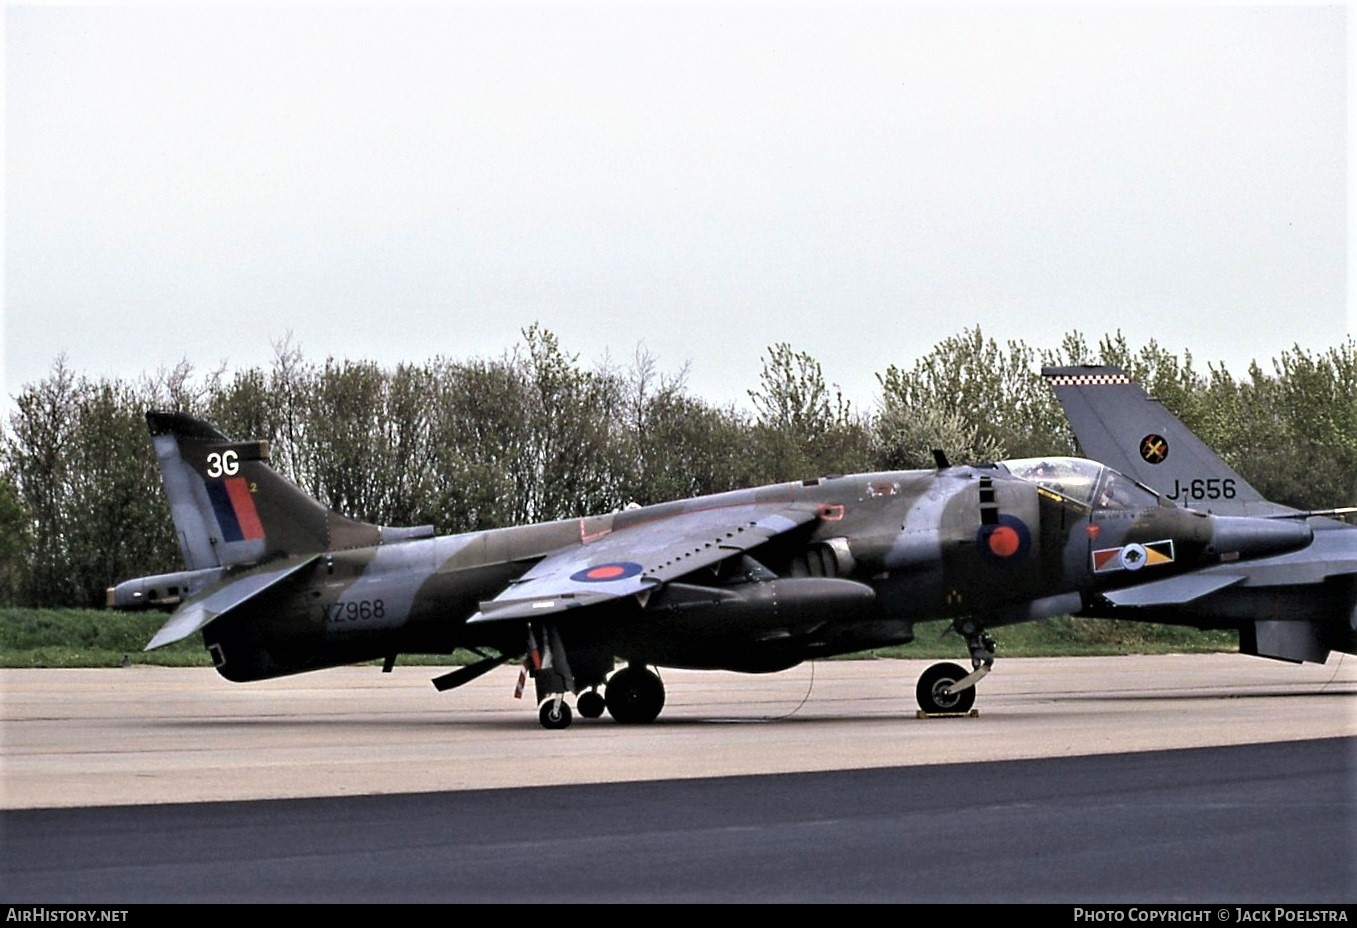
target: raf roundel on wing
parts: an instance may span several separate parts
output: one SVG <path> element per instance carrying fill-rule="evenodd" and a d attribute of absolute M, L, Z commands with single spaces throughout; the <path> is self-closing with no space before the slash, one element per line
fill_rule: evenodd
<path fill-rule="evenodd" d="M 627 579 L 635 576 L 642 572 L 643 567 L 639 563 L 619 561 L 600 564 L 580 570 L 571 575 L 570 579 L 577 582 L 607 582 Z"/>

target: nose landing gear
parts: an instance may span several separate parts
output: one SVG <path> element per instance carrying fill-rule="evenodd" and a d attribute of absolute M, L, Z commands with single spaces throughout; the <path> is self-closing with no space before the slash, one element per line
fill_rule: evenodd
<path fill-rule="evenodd" d="M 975 619 L 957 619 L 952 628 L 964 637 L 971 655 L 973 669 L 969 674 L 960 666 L 954 663 L 941 663 L 930 666 L 920 677 L 916 686 L 916 699 L 922 713 L 926 715 L 952 715 L 969 713 L 974 705 L 976 694 L 975 685 L 989 673 L 994 663 L 996 642 Z"/>

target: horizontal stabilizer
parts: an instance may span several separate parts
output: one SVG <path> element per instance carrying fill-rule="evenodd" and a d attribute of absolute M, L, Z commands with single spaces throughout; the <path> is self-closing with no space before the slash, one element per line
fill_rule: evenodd
<path fill-rule="evenodd" d="M 1327 581 L 1330 577 L 1357 574 L 1357 553 L 1340 552 L 1334 555 L 1327 554 L 1331 547 L 1322 552 L 1313 552 L 1309 549 L 1274 558 L 1252 562 L 1248 566 L 1246 587 L 1264 587 L 1319 584 Z M 1222 565 L 1219 570 L 1225 571 L 1227 565 Z"/>
<path fill-rule="evenodd" d="M 1187 603 L 1243 581 L 1245 577 L 1240 574 L 1215 574 L 1189 573 L 1167 579 L 1107 592 L 1103 596 L 1114 605 L 1136 607 L 1170 605 Z"/>
<path fill-rule="evenodd" d="M 201 598 L 188 602 L 175 611 L 143 650 L 149 651 L 180 640 L 202 629 L 214 620 L 278 584 L 314 563 L 319 556 L 313 556 L 281 568 L 253 573 L 231 580 Z"/>

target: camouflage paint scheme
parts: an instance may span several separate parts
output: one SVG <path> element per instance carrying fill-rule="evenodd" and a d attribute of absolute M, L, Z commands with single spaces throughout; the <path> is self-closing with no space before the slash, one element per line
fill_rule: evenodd
<path fill-rule="evenodd" d="M 147 650 L 200 633 L 222 677 L 243 682 L 378 658 L 390 669 L 398 654 L 472 649 L 484 659 L 434 680 L 440 690 L 457 686 L 507 660 L 522 658 L 535 681 L 543 725 L 555 729 L 571 723 L 566 694 L 576 694 L 581 715 L 650 722 L 663 706 L 663 685 L 648 665 L 770 672 L 810 659 L 911 641 L 916 620 L 951 618 L 971 650 L 973 673 L 949 663 L 929 668 L 916 692 L 928 711 L 969 710 L 977 681 L 994 661 L 990 627 L 1080 610 L 1112 591 L 1155 582 L 1192 582 L 1204 569 L 1303 548 L 1311 542 L 1311 527 L 1293 520 L 1214 516 L 1181 508 L 1114 471 L 1083 459 L 1057 458 L 950 467 L 940 456 L 938 469 L 833 477 L 747 489 L 572 520 L 440 537 L 429 527 L 395 529 L 361 523 L 329 511 L 271 468 L 265 442 L 233 442 L 205 423 L 175 412 L 147 414 L 187 571 L 127 581 L 109 591 L 110 606 L 174 610 Z"/>

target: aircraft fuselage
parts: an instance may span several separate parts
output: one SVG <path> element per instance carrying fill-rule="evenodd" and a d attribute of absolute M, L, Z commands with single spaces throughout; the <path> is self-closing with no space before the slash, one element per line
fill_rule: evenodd
<path fill-rule="evenodd" d="M 1072 498 L 994 466 L 869 474 L 774 485 L 566 521 L 290 556 L 301 568 L 201 630 L 222 676 L 247 681 L 406 653 L 448 653 L 459 647 L 515 654 L 525 650 L 524 621 L 475 621 L 482 608 L 550 554 L 581 545 L 584 551 L 616 532 L 644 527 L 653 534 L 700 512 L 770 504 L 815 512 L 810 521 L 644 595 L 629 596 L 556 616 L 567 650 L 585 667 L 618 657 L 632 663 L 760 671 L 780 669 L 810 658 L 909 642 L 916 621 L 976 616 L 993 625 L 1075 610 L 1103 591 L 1196 569 L 1242 551 L 1237 537 L 1228 552 L 1212 542 L 1225 534 L 1217 519 L 1167 504 L 1146 493 L 1132 505 Z M 199 572 L 203 587 L 288 565 L 285 559 Z M 1255 543 L 1248 557 L 1305 545 L 1309 531 L 1295 530 Z M 133 583 L 149 605 L 156 578 L 145 578 L 113 591 L 128 606 Z M 609 556 L 598 570 L 623 570 Z M 198 592 L 181 580 L 184 597 Z M 636 557 L 640 571 L 655 567 Z"/>

